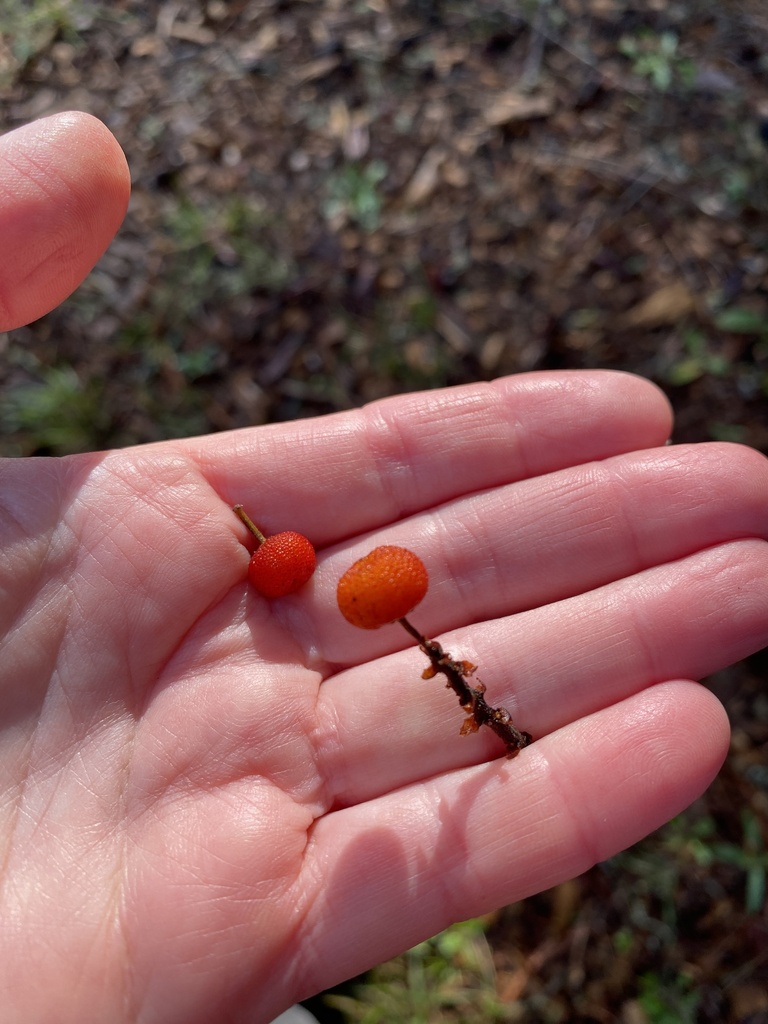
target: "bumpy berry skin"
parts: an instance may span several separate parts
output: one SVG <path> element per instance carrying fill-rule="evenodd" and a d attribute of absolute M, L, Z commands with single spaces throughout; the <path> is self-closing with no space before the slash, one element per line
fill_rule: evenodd
<path fill-rule="evenodd" d="M 428 575 L 422 560 L 409 550 L 398 546 L 385 545 L 375 549 L 352 565 L 340 578 L 337 588 L 337 602 L 342 615 L 353 625 L 365 629 L 375 629 L 404 617 L 409 612 L 424 598 L 428 587 Z"/>
<path fill-rule="evenodd" d="M 316 552 L 309 540 L 301 534 L 291 531 L 285 531 L 267 537 L 254 552 L 249 565 L 248 572 L 249 579 L 254 588 L 263 596 L 269 598 L 277 598 L 296 592 L 308 581 L 314 572 L 316 563 Z"/>

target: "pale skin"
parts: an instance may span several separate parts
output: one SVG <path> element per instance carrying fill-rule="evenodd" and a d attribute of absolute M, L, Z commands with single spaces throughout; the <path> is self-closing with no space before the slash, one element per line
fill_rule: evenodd
<path fill-rule="evenodd" d="M 768 471 L 758 452 L 723 443 L 664 447 L 671 430 L 669 405 L 653 385 L 627 375 L 587 372 L 534 374 L 389 400 L 327 418 L 71 458 L 3 460 L 0 467 L 0 998 L 5 1024 L 191 1024 L 268 1022 L 290 1004 L 388 958 L 450 924 L 557 884 L 633 843 L 688 805 L 710 783 L 727 753 L 729 730 L 723 707 L 695 680 L 768 644 Z M 120 224 L 129 190 L 125 158 L 107 129 L 87 115 L 59 115 L 0 138 L 0 330 L 20 325 L 50 310 L 85 276 Z M 346 624 L 335 605 L 335 582 L 350 563 L 379 543 L 402 544 L 420 554 L 431 576 L 427 598 L 408 618 L 455 656 L 477 663 L 490 703 L 504 705 L 536 741 L 510 761 L 490 732 L 458 736 L 464 714 L 440 681 L 420 679 L 426 660 L 398 625 L 365 632 Z M 247 587 L 248 533 L 230 507 L 240 501 L 267 532 L 290 528 L 306 533 L 318 548 L 318 573 L 296 596 L 267 603 Z"/>

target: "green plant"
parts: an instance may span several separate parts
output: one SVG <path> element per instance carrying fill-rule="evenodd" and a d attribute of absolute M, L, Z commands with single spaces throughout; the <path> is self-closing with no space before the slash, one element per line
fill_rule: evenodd
<path fill-rule="evenodd" d="M 710 421 L 707 425 L 708 435 L 712 440 L 736 443 L 745 443 L 747 435 L 747 430 L 745 426 L 741 424 L 728 423 L 720 421 Z"/>
<path fill-rule="evenodd" d="M 752 811 L 745 809 L 741 814 L 742 832 L 742 842 L 738 843 L 715 840 L 715 827 L 711 819 L 703 819 L 699 836 L 693 836 L 684 848 L 700 866 L 708 868 L 719 863 L 731 865 L 745 874 L 745 911 L 749 914 L 759 914 L 766 904 L 766 877 L 768 873 L 768 852 L 762 833 L 760 822 Z"/>
<path fill-rule="evenodd" d="M 414 330 L 418 332 L 431 331 L 435 329 L 438 319 L 439 305 L 433 292 L 423 287 L 416 287 L 409 292 L 407 304 L 408 318 Z"/>
<path fill-rule="evenodd" d="M 410 1024 L 443 1024 L 474 1021 L 490 1024 L 518 1019 L 513 1006 L 503 1004 L 497 997 L 492 954 L 485 936 L 485 922 L 480 918 L 451 926 L 440 934 L 370 972 L 365 984 L 356 986 L 350 996 L 330 995 L 325 998 L 328 1005 L 343 1012 L 349 1021 L 361 1024 L 390 1024 L 396 1020 Z"/>
<path fill-rule="evenodd" d="M 330 178 L 327 184 L 327 197 L 324 207 L 325 216 L 330 220 L 345 219 L 357 224 L 365 231 L 373 231 L 379 226 L 382 201 L 382 197 L 378 186 L 385 179 L 388 170 L 386 164 L 380 160 L 373 160 L 367 164 L 355 163 L 348 164 Z"/>
<path fill-rule="evenodd" d="M 763 338 L 768 338 L 768 316 L 763 312 L 746 307 L 736 306 L 722 308 L 717 314 L 714 319 L 715 326 L 721 331 L 739 334 L 752 335 L 757 335 Z"/>
<path fill-rule="evenodd" d="M 665 31 L 658 34 L 650 31 L 644 31 L 634 35 L 626 35 L 621 38 L 618 45 L 619 51 L 633 62 L 633 72 L 637 75 L 648 79 L 657 91 L 668 92 L 674 82 L 686 87 L 692 85 L 696 72 L 695 63 L 678 55 L 679 40 L 675 32 Z"/>
<path fill-rule="evenodd" d="M 92 4 L 89 8 L 83 0 L 26 0 L 25 4 L 14 0 L 0 0 L 0 24 L 3 39 L 7 41 L 14 62 L 8 66 L 4 77 L 7 81 L 0 79 L 0 85 L 9 84 L 18 69 L 43 49 L 59 34 L 71 42 L 79 41 L 78 27 L 90 22 L 96 13 Z"/>
<path fill-rule="evenodd" d="M 695 1024 L 700 995 L 693 987 L 690 977 L 684 974 L 677 975 L 668 982 L 654 973 L 648 973 L 640 977 L 638 1001 L 649 1024 Z"/>
<path fill-rule="evenodd" d="M 742 814 L 743 843 L 741 848 L 732 846 L 729 849 L 718 844 L 716 851 L 720 860 L 734 864 L 745 873 L 745 910 L 750 914 L 758 914 L 766 908 L 766 876 L 768 872 L 768 853 L 759 821 L 751 811 L 745 809 Z"/>
<path fill-rule="evenodd" d="M 164 227 L 170 239 L 162 279 L 153 291 L 151 306 L 156 315 L 162 316 L 179 330 L 198 318 L 203 308 L 255 291 L 274 292 L 284 288 L 295 270 L 273 245 L 266 244 L 272 225 L 262 206 L 236 196 L 221 204 L 203 208 L 183 197 L 170 208 Z"/>
<path fill-rule="evenodd" d="M 707 374 L 716 377 L 725 377 L 731 368 L 731 362 L 724 356 L 711 350 L 709 339 L 698 329 L 692 328 L 685 331 L 683 338 L 684 355 L 671 365 L 667 370 L 665 376 L 666 383 L 677 386 L 690 384 Z"/>
<path fill-rule="evenodd" d="M 395 382 L 398 390 L 415 390 L 449 385 L 462 375 L 463 370 L 461 354 L 443 339 L 437 330 L 439 308 L 437 302 L 424 287 L 419 286 L 410 291 L 410 302 L 404 303 L 400 294 L 375 296 L 373 308 L 362 333 L 359 322 L 350 319 L 349 331 L 345 344 L 350 362 L 357 363 L 363 372 L 369 373 L 376 378 Z"/>
<path fill-rule="evenodd" d="M 158 225 L 163 238 L 154 252 L 162 252 L 162 266 L 154 272 L 139 306 L 109 344 L 121 385 L 115 401 L 105 403 L 113 422 L 108 441 L 122 445 L 133 440 L 137 421 L 150 439 L 196 434 L 209 429 L 210 381 L 199 387 L 187 386 L 225 369 L 227 356 L 221 322 L 237 315 L 239 301 L 257 291 L 271 294 L 285 288 L 295 271 L 292 262 L 282 258 L 281 227 L 262 204 L 254 200 L 233 196 L 201 206 L 185 198 L 170 198 Z M 110 290 L 100 288 L 98 276 L 93 274 L 66 303 L 82 326 L 110 314 Z M 112 384 L 105 383 L 105 394 L 109 400 Z"/>
<path fill-rule="evenodd" d="M 38 381 L 17 388 L 7 396 L 2 415 L 3 426 L 6 430 L 20 433 L 24 436 L 23 451 L 28 452 L 43 450 L 58 455 L 85 451 L 95 446 L 95 441 L 104 425 L 104 416 L 101 385 L 93 381 L 84 383 L 71 366 L 42 368 L 38 370 Z"/>
<path fill-rule="evenodd" d="M 680 880 L 691 865 L 708 871 L 726 864 L 744 873 L 745 888 L 744 904 L 747 914 L 757 914 L 765 907 L 768 872 L 768 853 L 759 820 L 752 811 L 745 809 L 741 815 L 742 833 L 740 841 L 718 839 L 716 822 L 709 816 L 692 818 L 688 815 L 681 815 L 671 821 L 650 840 L 611 859 L 605 866 L 608 871 L 618 869 L 634 879 L 632 896 L 633 908 L 631 912 L 636 923 L 642 918 L 642 927 L 664 941 L 673 941 L 677 928 L 677 910 Z M 650 911 L 652 904 L 657 909 Z"/>

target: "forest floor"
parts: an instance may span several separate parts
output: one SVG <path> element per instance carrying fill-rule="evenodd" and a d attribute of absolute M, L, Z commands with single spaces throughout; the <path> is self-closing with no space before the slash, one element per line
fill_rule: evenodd
<path fill-rule="evenodd" d="M 387 395 L 537 369 L 610 367 L 641 374 L 662 386 L 676 410 L 675 441 L 734 440 L 768 451 L 768 19 L 763 0 L 359 0 L 178 0 L 100 4 L 82 0 L 0 0 L 0 130 L 64 109 L 86 109 L 108 123 L 129 156 L 133 203 L 118 237 L 89 279 L 63 307 L 29 327 L 0 337 L 0 455 L 57 454 L 322 414 Z M 609 1022 L 768 1022 L 768 802 L 766 657 L 760 655 L 708 681 L 726 704 L 734 727 L 732 753 L 716 783 L 693 809 L 636 848 L 565 885 L 438 938 L 335 995 L 347 1020 Z"/>

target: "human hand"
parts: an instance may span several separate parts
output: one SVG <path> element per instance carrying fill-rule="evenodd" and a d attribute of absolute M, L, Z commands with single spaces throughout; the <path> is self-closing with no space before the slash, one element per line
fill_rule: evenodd
<path fill-rule="evenodd" d="M 537 374 L 377 402 L 363 410 L 313 420 L 64 459 L 0 462 L 0 998 L 8 1024 L 267 1022 L 293 1002 L 385 959 L 448 925 L 556 884 L 632 843 L 682 809 L 706 787 L 725 756 L 729 735 L 723 708 L 694 680 L 764 646 L 768 635 L 767 464 L 752 450 L 721 444 L 663 447 L 670 429 L 668 406 L 653 386 L 630 376 L 599 372 Z M 419 677 L 427 662 L 397 625 L 366 632 L 347 625 L 335 606 L 335 582 L 352 561 L 379 543 L 401 544 L 420 554 L 430 571 L 431 589 L 411 619 L 454 655 L 476 662 L 492 703 L 504 705 L 536 741 L 511 761 L 488 730 L 460 737 L 461 711 L 448 689 Z M 230 509 L 241 501 L 267 532 L 297 528 L 318 545 L 318 569 L 308 587 L 291 597 L 267 603 L 246 586 L 247 532 Z M 101 246 L 64 203 L 57 250 L 77 265 L 55 271 L 56 255 L 19 276 L 13 251 L 0 252 L 7 319 L 40 315 L 54 296 L 52 281 L 74 281 Z M 73 119 L 59 150 L 82 155 L 60 165 L 62 196 L 92 180 L 92 224 L 112 223 L 122 202 L 117 155 L 103 135 L 97 172 L 82 135 L 98 131 L 89 119 Z M 16 189 L 4 189 L 0 225 L 13 217 Z"/>

